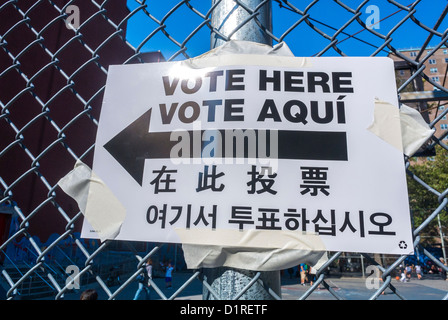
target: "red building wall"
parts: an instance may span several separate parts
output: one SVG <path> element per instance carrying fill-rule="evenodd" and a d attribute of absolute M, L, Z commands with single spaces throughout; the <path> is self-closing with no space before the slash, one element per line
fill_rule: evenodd
<path fill-rule="evenodd" d="M 101 68 L 107 69 L 110 64 L 122 64 L 136 53 L 119 36 L 125 36 L 125 22 L 123 31 L 110 38 L 117 30 L 108 22 L 91 1 L 77 1 L 81 19 L 81 27 L 78 33 L 68 29 L 62 16 L 49 1 L 42 1 L 34 7 L 35 1 L 20 0 L 15 4 L 0 0 L 0 116 L 0 201 L 6 197 L 15 202 L 29 222 L 29 235 L 38 236 L 43 243 L 53 233 L 62 234 L 71 219 L 79 212 L 77 204 L 57 187 L 57 182 L 74 167 L 76 157 L 91 166 L 96 129 L 95 121 L 99 121 L 102 99 L 102 89 L 106 80 L 106 74 Z M 117 25 L 129 14 L 125 0 L 108 1 L 104 8 L 107 12 L 107 17 Z M 139 56 L 146 62 L 164 60 L 160 53 L 147 53 Z M 54 1 L 56 6 L 63 8 L 67 1 Z M 76 230 L 80 229 L 82 218 L 74 224 Z"/>

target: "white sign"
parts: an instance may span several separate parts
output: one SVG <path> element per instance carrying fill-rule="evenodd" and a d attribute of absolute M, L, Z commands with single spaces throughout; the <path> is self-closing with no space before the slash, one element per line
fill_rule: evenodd
<path fill-rule="evenodd" d="M 392 59 L 383 58 L 307 58 L 305 65 L 302 58 L 265 57 L 260 65 L 242 63 L 236 54 L 231 63 L 224 66 L 193 68 L 182 62 L 119 66 L 110 66 L 96 142 L 93 170 L 105 183 L 126 209 L 126 218 L 116 239 L 159 242 L 188 242 L 206 244 L 235 245 L 232 235 L 251 231 L 263 231 L 266 246 L 284 246 L 285 242 L 276 243 L 275 238 L 294 233 L 306 237 L 318 237 L 328 251 L 374 252 L 396 254 L 410 254 L 413 249 L 403 152 L 367 129 L 374 122 L 376 98 L 398 107 Z M 95 233 L 86 221 L 82 237 L 95 237 Z M 395 131 L 400 133 L 399 124 Z"/>

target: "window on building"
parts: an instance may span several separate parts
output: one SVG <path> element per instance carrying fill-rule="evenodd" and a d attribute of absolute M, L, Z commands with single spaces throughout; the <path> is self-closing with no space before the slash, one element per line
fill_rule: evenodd
<path fill-rule="evenodd" d="M 435 82 L 440 82 L 440 80 L 438 76 L 433 76 L 435 77 L 431 77 L 431 80 Z"/>
<path fill-rule="evenodd" d="M 440 127 L 442 130 L 447 130 L 448 128 L 448 124 L 441 124 Z"/>
<path fill-rule="evenodd" d="M 410 52 L 410 56 L 412 57 L 416 57 L 417 56 L 417 52 Z"/>
<path fill-rule="evenodd" d="M 434 59 L 429 59 L 429 64 L 436 64 L 436 60 Z"/>
<path fill-rule="evenodd" d="M 433 73 L 438 73 L 438 69 L 436 68 L 430 68 L 430 72 Z"/>

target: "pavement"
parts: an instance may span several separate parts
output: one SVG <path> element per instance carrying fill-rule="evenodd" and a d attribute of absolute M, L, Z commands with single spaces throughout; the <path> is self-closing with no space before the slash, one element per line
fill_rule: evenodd
<path fill-rule="evenodd" d="M 448 281 L 439 279 L 426 279 L 422 280 L 413 279 L 404 283 L 394 280 L 391 283 L 398 294 L 408 300 L 440 300 L 448 295 Z M 346 300 L 368 300 L 376 293 L 376 288 L 369 289 L 369 285 L 366 285 L 366 278 L 354 278 L 348 277 L 346 278 L 330 278 L 326 279 L 327 283 L 338 296 Z M 282 300 L 295 300 L 302 296 L 310 287 L 297 284 L 291 285 L 282 285 Z M 336 298 L 326 289 L 321 286 L 322 288 L 313 291 L 307 300 L 335 300 Z M 402 300 L 388 287 L 383 294 L 379 296 L 377 300 Z"/>
<path fill-rule="evenodd" d="M 440 300 L 448 296 L 448 281 L 432 276 L 420 280 L 413 278 L 408 282 L 403 283 L 393 279 L 391 283 L 399 294 L 407 300 Z M 155 282 L 165 297 L 161 297 L 152 288 L 150 294 L 150 300 L 162 300 L 166 297 L 168 299 L 174 296 L 176 300 L 202 300 L 202 284 L 200 280 L 196 278 L 181 292 L 177 293 L 178 288 L 186 282 L 194 273 L 185 272 L 173 274 L 173 288 L 165 288 L 165 283 L 163 278 L 158 278 L 154 279 Z M 348 300 L 369 300 L 371 296 L 375 293 L 376 289 L 369 289 L 371 282 L 369 278 L 355 277 L 329 277 L 324 280 L 336 294 L 343 299 Z M 282 300 L 296 300 L 303 296 L 310 288 L 310 284 L 301 285 L 298 278 L 291 278 L 287 275 L 282 275 L 281 294 Z M 65 293 L 64 300 L 78 300 L 82 291 L 88 288 L 96 289 L 99 295 L 98 300 L 107 300 L 108 296 L 97 282 L 88 286 L 84 286 L 77 290 L 72 290 Z M 128 285 L 116 296 L 115 300 L 132 300 L 138 287 L 138 283 L 134 281 Z M 307 300 L 337 300 L 327 289 L 323 287 L 315 290 L 307 297 Z M 400 300 L 399 296 L 392 292 L 390 288 L 387 288 L 384 294 L 380 295 L 377 300 Z M 120 286 L 111 287 L 111 292 L 115 292 Z M 54 297 L 45 299 L 51 301 Z"/>

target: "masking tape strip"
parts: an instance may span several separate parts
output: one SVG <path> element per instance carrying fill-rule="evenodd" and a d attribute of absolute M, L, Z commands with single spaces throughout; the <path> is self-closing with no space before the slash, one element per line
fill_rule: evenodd
<path fill-rule="evenodd" d="M 199 229 L 190 230 L 176 227 L 175 232 L 179 236 L 181 243 L 185 244 L 214 245 L 218 246 L 224 243 L 228 246 L 239 247 L 264 248 L 271 248 L 275 249 L 279 248 L 288 249 L 301 249 L 326 250 L 323 242 L 318 234 L 312 233 L 306 233 L 289 231 L 269 230 L 257 230 L 259 229 L 241 231 L 237 230 L 219 230 Z"/>
<path fill-rule="evenodd" d="M 186 229 L 175 229 L 177 234 L 182 241 L 185 260 L 189 269 L 206 268 L 211 268 L 223 266 L 256 271 L 275 271 L 295 266 L 301 262 L 305 262 L 317 268 L 327 260 L 325 245 L 318 234 L 287 231 L 253 230 L 240 231 L 236 230 L 203 230 L 196 232 Z"/>
<path fill-rule="evenodd" d="M 374 134 L 397 149 L 401 152 L 403 152 L 402 138 L 400 120 L 399 109 L 395 106 L 389 103 L 378 100 L 375 100 L 374 113 L 374 118 L 373 122 L 367 129 Z"/>
<path fill-rule="evenodd" d="M 296 266 L 300 263 L 306 263 L 318 269 L 328 260 L 327 251 L 305 250 L 273 249 L 250 248 L 213 246 L 203 246 L 184 244 L 182 246 L 186 263 L 188 269 L 226 267 L 256 271 L 273 271 L 282 270 Z"/>
<path fill-rule="evenodd" d="M 113 239 L 119 234 L 121 227 L 126 215 L 126 210 L 107 186 L 89 167 L 80 161 L 77 161 L 73 170 L 60 180 L 58 184 L 64 192 L 74 199 L 78 204 L 79 208 L 87 220 L 96 231 L 101 241 L 108 239 Z"/>
<path fill-rule="evenodd" d="M 312 66 L 310 59 L 303 57 L 290 57 L 286 56 L 264 55 L 241 54 L 225 54 L 227 55 L 206 57 L 199 59 L 192 59 L 179 62 L 186 65 L 185 66 L 194 69 L 221 66 L 245 65 L 258 66 L 277 66 L 295 68 L 303 68 Z"/>
<path fill-rule="evenodd" d="M 266 45 L 249 41 L 231 40 L 219 47 L 213 49 L 199 56 L 180 62 L 184 66 L 195 69 L 202 68 L 222 66 L 243 65 L 268 66 L 276 66 L 296 68 L 312 67 L 311 59 L 304 57 L 295 57 L 289 48 L 286 43 L 282 42 L 273 47 Z"/>
<path fill-rule="evenodd" d="M 400 109 L 400 115 L 402 135 L 403 142 L 404 148 L 404 153 L 409 157 L 419 150 L 420 147 L 435 133 L 435 129 L 431 129 L 418 111 L 408 106 L 403 104 Z"/>
<path fill-rule="evenodd" d="M 375 100 L 374 117 L 374 121 L 367 129 L 406 155 L 410 157 L 434 134 L 435 130 L 430 128 L 418 111 L 405 105 L 401 105 L 400 109 L 389 103 L 378 100 Z"/>

